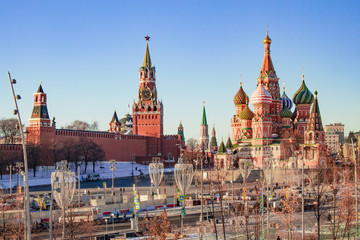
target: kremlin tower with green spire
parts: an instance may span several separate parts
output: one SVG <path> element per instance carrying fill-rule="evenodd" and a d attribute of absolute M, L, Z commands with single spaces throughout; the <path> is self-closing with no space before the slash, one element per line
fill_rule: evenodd
<path fill-rule="evenodd" d="M 206 115 L 205 106 L 205 101 L 203 107 L 203 112 L 202 119 L 200 127 L 200 136 L 199 145 L 201 150 L 208 150 L 209 148 L 209 140 L 208 127 Z"/>

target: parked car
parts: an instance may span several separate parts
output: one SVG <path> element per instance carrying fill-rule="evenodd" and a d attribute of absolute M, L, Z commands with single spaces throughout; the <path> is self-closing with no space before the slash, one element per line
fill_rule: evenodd
<path fill-rule="evenodd" d="M 95 181 L 100 180 L 100 174 L 96 173 L 90 173 L 92 174 L 88 174 L 86 180 L 87 181 Z"/>

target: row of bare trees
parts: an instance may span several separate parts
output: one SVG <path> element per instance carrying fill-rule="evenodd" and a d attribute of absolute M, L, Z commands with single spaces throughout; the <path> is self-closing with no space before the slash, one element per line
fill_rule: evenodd
<path fill-rule="evenodd" d="M 53 141 L 48 148 L 51 154 L 53 159 L 57 162 L 63 160 L 61 159 L 65 159 L 69 162 L 72 162 L 77 169 L 79 163 L 84 163 L 85 167 L 85 174 L 87 171 L 88 165 L 92 163 L 93 172 L 95 172 L 95 167 L 97 162 L 103 160 L 105 156 L 105 153 L 101 147 L 101 146 L 96 143 L 92 140 L 87 138 L 81 138 L 77 141 L 70 141 L 58 143 Z"/>
<path fill-rule="evenodd" d="M 101 146 L 96 143 L 92 140 L 87 138 L 81 138 L 77 141 L 73 140 L 58 143 L 54 141 L 49 144 L 51 145 L 29 144 L 28 143 L 27 148 L 28 160 L 29 168 L 33 170 L 33 176 L 36 177 L 37 170 L 39 166 L 46 165 L 49 161 L 53 161 L 57 162 L 65 159 L 74 164 L 77 169 L 78 163 L 83 163 L 85 166 L 85 174 L 87 171 L 88 165 L 92 163 L 92 169 L 94 173 L 95 171 L 96 162 L 104 160 L 105 154 Z M 11 164 L 13 164 L 18 161 L 22 161 L 22 157 L 21 153 L 17 154 L 10 155 L 4 151 L 0 151 L 0 172 L 1 180 L 3 174 L 8 171 L 5 169 Z"/>

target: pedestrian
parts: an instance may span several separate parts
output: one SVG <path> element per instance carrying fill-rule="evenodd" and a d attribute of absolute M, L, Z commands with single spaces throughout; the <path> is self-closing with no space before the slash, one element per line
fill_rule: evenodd
<path fill-rule="evenodd" d="M 281 240 L 280 235 L 279 237 L 278 235 L 277 240 Z"/>

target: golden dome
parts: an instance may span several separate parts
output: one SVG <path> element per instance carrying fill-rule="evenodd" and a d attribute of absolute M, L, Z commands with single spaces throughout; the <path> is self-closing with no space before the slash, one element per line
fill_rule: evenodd
<path fill-rule="evenodd" d="M 272 41 L 268 35 L 268 31 L 264 40 L 263 39 L 264 44 L 271 44 Z"/>

